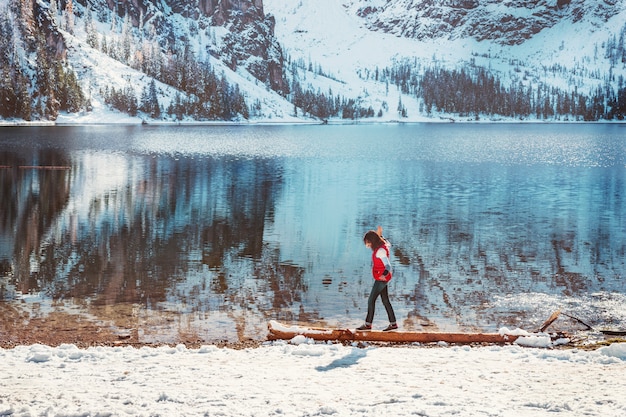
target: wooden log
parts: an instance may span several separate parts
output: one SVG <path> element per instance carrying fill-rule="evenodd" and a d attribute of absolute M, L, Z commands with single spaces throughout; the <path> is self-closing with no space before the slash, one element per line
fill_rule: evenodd
<path fill-rule="evenodd" d="M 424 343 L 443 342 L 457 344 L 486 343 L 495 344 L 513 343 L 519 336 L 515 335 L 508 335 L 497 333 L 461 333 L 439 332 L 393 331 L 389 332 L 377 331 L 358 331 L 350 329 L 334 329 L 314 327 L 294 326 L 285 325 L 271 320 L 268 324 L 269 335 L 268 340 L 289 340 L 299 335 L 319 341 L 327 341 L 331 340 L 342 341 L 362 341 L 408 343 Z"/>

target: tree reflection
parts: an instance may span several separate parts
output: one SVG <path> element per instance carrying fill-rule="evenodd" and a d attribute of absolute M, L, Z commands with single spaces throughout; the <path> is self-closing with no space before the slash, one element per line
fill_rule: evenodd
<path fill-rule="evenodd" d="M 71 161 L 61 153 L 44 151 L 35 158 L 38 164 L 70 165 L 72 170 L 17 170 L 14 165 L 35 162 L 22 160 L 16 155 L 4 155 L 1 172 L 2 235 L 13 244 L 12 254 L 4 252 L 4 262 L 12 265 L 12 282 L 19 293 L 41 292 L 54 300 L 71 300 L 96 314 L 105 314 L 104 306 L 135 304 L 156 310 L 185 308 L 188 313 L 207 311 L 251 311 L 271 318 L 277 311 L 287 311 L 306 289 L 302 279 L 304 270 L 296 265 L 279 264 L 280 249 L 263 246 L 264 225 L 272 220 L 275 201 L 281 191 L 281 168 L 276 160 L 251 159 L 247 160 L 172 158 L 119 158 L 116 170 L 124 171 L 124 180 L 99 190 L 89 190 L 86 207 L 78 207 L 85 185 L 81 176 L 92 167 L 82 160 Z"/>
<path fill-rule="evenodd" d="M 69 159 L 60 151 L 39 151 L 29 155 L 12 152 L 0 152 L 0 233 L 3 242 L 0 251 L 0 257 L 14 278 L 13 283 L 18 291 L 25 293 L 40 290 L 41 269 L 37 261 L 42 241 L 48 237 L 47 233 L 62 209 L 67 203 L 70 193 L 70 180 Z"/>

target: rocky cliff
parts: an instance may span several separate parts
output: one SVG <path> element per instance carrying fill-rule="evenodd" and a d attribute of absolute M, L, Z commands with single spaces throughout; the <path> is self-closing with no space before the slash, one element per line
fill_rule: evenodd
<path fill-rule="evenodd" d="M 624 0 L 605 0 L 592 2 L 581 0 L 395 0 L 386 1 L 365 0 L 344 1 L 345 6 L 363 19 L 371 30 L 388 32 L 399 36 L 422 40 L 427 39 L 454 39 L 470 37 L 480 40 L 490 40 L 509 45 L 520 44 L 534 35 L 565 20 L 575 22 L 584 19 L 592 20 L 598 26 L 621 11 L 624 6 Z"/>

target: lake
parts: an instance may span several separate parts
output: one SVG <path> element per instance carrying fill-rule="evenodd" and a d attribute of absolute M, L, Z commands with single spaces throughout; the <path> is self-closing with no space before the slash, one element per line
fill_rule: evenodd
<path fill-rule="evenodd" d="M 594 326 L 623 327 L 626 322 L 626 125 L 613 124 L 430 124 L 143 126 L 7 127 L 0 128 L 0 304 L 19 310 L 24 320 L 57 311 L 135 335 L 142 342 L 173 342 L 182 334 L 193 334 L 203 341 L 265 339 L 268 320 L 355 328 L 364 321 L 372 279 L 370 273 L 371 251 L 363 246 L 363 233 L 381 224 L 392 246 L 394 277 L 388 288 L 402 329 L 494 331 L 504 326 L 535 330 L 557 308 Z M 373 327 L 386 327 L 386 315 L 379 300 Z"/>

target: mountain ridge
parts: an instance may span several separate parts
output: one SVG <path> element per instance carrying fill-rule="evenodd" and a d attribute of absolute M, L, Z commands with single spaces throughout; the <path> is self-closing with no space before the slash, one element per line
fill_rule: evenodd
<path fill-rule="evenodd" d="M 368 28 L 375 31 L 381 31 L 419 40 L 442 38 L 450 40 L 471 37 L 479 41 L 489 40 L 508 45 L 518 45 L 545 29 L 552 27 L 560 21 L 565 20 L 575 23 L 585 18 L 591 19 L 599 24 L 618 14 L 623 5 L 622 0 L 611 0 L 595 2 L 591 5 L 583 0 L 509 0 L 503 2 L 499 0 L 434 0 L 380 1 L 354 0 L 345 4 L 354 13 L 364 19 Z"/>

